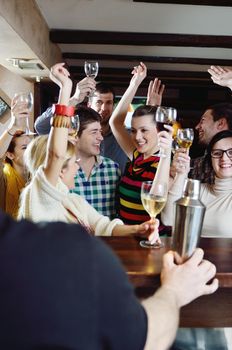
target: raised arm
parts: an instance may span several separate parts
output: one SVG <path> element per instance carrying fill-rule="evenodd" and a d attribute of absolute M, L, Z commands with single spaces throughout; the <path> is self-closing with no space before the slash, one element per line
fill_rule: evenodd
<path fill-rule="evenodd" d="M 231 90 L 232 90 L 232 70 L 226 67 L 216 66 L 211 66 L 209 70 L 208 68 L 208 71 L 211 76 L 211 78 L 215 84 L 222 86 L 227 87 Z"/>
<path fill-rule="evenodd" d="M 151 80 L 148 87 L 147 96 L 146 105 L 159 106 L 161 106 L 162 102 L 163 93 L 165 88 L 165 85 L 157 78 L 155 78 L 153 82 L 153 80 Z"/>
<path fill-rule="evenodd" d="M 160 182 L 167 183 L 167 187 L 169 184 L 169 178 L 170 168 L 171 156 L 172 138 L 172 134 L 173 128 L 169 125 L 165 125 L 166 131 L 162 131 L 158 133 L 158 143 L 159 145 L 165 152 L 166 157 L 161 157 L 157 168 L 156 174 L 154 178 L 153 183 L 155 185 Z"/>
<path fill-rule="evenodd" d="M 172 169 L 175 174 L 175 177 L 169 190 L 167 202 L 165 207 L 161 213 L 162 222 L 166 225 L 168 225 L 172 226 L 173 224 L 173 212 L 174 214 L 173 208 L 174 202 L 180 198 L 182 194 L 184 183 L 186 178 L 187 178 L 190 167 L 190 158 L 188 154 L 182 151 L 184 150 L 182 149 L 176 151 L 173 160 L 172 165 Z"/>
<path fill-rule="evenodd" d="M 25 131 L 25 129 L 22 125 L 21 127 L 20 124 L 21 119 L 27 117 L 30 113 L 26 103 L 22 102 L 15 102 L 15 99 L 13 99 L 11 105 L 11 116 L 10 123 L 5 131 L 1 134 L 0 139 L 0 159 L 4 157 L 13 137 L 17 131 Z"/>
<path fill-rule="evenodd" d="M 141 62 L 138 66 L 133 68 L 132 74 L 132 78 L 128 87 L 115 109 L 109 121 L 111 129 L 118 143 L 128 157 L 132 160 L 134 147 L 132 142 L 124 125 L 125 120 L 129 107 L 129 106 L 133 99 L 141 82 L 145 79 L 147 73 L 147 69 L 145 65 Z"/>
<path fill-rule="evenodd" d="M 45 164 L 44 168 L 44 172 L 48 181 L 54 186 L 56 185 L 66 156 L 67 145 L 68 139 L 68 134 L 70 123 L 70 118 L 65 116 L 55 115 L 53 121 L 53 126 L 52 126 L 49 134 L 47 151 Z M 69 77 L 69 73 L 64 67 L 64 63 L 58 63 L 51 68 L 50 78 L 55 82 L 58 80 L 60 84 L 60 92 L 58 104 L 68 106 L 72 87 L 72 82 Z"/>
<path fill-rule="evenodd" d="M 70 97 L 69 101 L 69 105 L 74 106 L 82 102 L 85 98 L 91 91 L 95 89 L 96 84 L 95 80 L 89 77 L 86 77 L 76 84 L 76 88 L 74 93 L 72 97 Z M 38 134 L 42 135 L 44 134 L 48 134 L 50 130 L 50 121 L 53 115 L 51 106 L 45 112 L 36 119 L 35 124 L 35 130 L 36 130 Z M 53 81 L 61 88 L 60 82 L 56 79 L 53 78 Z"/>

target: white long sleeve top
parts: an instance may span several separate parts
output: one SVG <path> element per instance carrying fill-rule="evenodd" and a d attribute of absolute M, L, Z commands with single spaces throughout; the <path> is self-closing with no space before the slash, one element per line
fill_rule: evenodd
<path fill-rule="evenodd" d="M 206 208 L 202 231 L 202 237 L 232 237 L 232 178 L 222 179 L 215 177 L 215 183 L 211 185 L 207 184 L 201 184 L 200 195 L 200 199 Z M 164 224 L 169 225 L 173 225 L 174 202 L 181 197 L 182 193 L 182 188 L 181 183 L 176 182 L 173 185 L 169 193 L 167 203 L 162 213 L 162 220 Z"/>

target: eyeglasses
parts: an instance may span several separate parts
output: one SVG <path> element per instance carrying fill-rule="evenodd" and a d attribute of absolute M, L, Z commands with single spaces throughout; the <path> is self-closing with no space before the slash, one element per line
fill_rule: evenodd
<path fill-rule="evenodd" d="M 214 158 L 218 159 L 223 157 L 223 154 L 226 153 L 227 157 L 231 159 L 232 157 L 232 148 L 226 150 L 216 149 L 215 149 L 211 151 L 211 157 Z"/>

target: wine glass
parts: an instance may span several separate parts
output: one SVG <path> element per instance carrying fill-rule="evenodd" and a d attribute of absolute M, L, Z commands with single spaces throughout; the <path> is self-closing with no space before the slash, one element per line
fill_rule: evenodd
<path fill-rule="evenodd" d="M 90 77 L 94 79 L 96 78 L 98 74 L 98 70 L 99 66 L 97 61 L 85 61 L 84 67 L 85 73 L 87 77 Z"/>
<path fill-rule="evenodd" d="M 97 61 L 85 61 L 84 68 L 85 73 L 87 77 L 90 77 L 94 79 L 97 77 L 98 73 L 99 65 Z M 91 97 L 94 95 L 94 91 L 93 91 L 89 93 L 88 96 Z"/>
<path fill-rule="evenodd" d="M 30 91 L 29 93 L 16 93 L 14 96 L 14 100 L 16 104 L 19 103 L 24 103 L 26 107 L 29 111 L 31 111 L 33 107 L 33 95 Z M 21 118 L 21 128 L 22 126 L 25 130 L 25 135 L 32 136 L 30 135 L 35 135 L 36 133 L 31 131 L 30 129 L 29 122 L 29 115 L 26 115 L 25 118 Z"/>
<path fill-rule="evenodd" d="M 193 142 L 194 136 L 194 130 L 191 128 L 185 128 L 183 129 L 178 129 L 177 134 L 177 141 L 180 148 L 184 148 L 186 150 L 186 154 L 187 153 Z"/>
<path fill-rule="evenodd" d="M 159 182 L 153 183 L 153 181 L 147 181 L 142 183 L 141 192 L 141 200 L 144 208 L 148 213 L 152 219 L 155 219 L 157 215 L 161 212 L 165 205 L 167 200 L 167 183 L 163 182 Z M 148 240 L 144 240 L 139 242 L 142 247 L 149 248 L 160 248 L 164 246 L 163 243 L 158 242 L 152 243 Z"/>
<path fill-rule="evenodd" d="M 75 114 L 77 115 L 75 115 L 70 118 L 71 120 L 71 127 L 69 131 L 69 135 L 72 137 L 76 138 L 77 137 L 80 126 L 80 122 L 79 115 Z"/>
<path fill-rule="evenodd" d="M 160 131 L 164 131 L 166 130 L 164 127 L 165 124 L 172 124 L 176 121 L 177 117 L 177 111 L 175 108 L 171 107 L 161 107 L 161 106 L 157 108 L 155 119 L 156 119 L 157 129 L 160 133 Z M 161 157 L 166 157 L 166 155 L 163 149 L 161 147 L 158 155 Z"/>

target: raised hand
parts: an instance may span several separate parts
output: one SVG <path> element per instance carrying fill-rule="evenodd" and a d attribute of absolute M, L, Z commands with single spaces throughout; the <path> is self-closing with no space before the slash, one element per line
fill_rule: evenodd
<path fill-rule="evenodd" d="M 171 152 L 172 143 L 172 139 L 173 127 L 165 124 L 164 127 L 166 130 L 167 131 L 162 131 L 158 133 L 158 143 L 159 147 L 165 150 L 170 150 Z"/>
<path fill-rule="evenodd" d="M 23 102 L 17 101 L 17 97 L 14 97 L 11 102 L 11 114 L 10 125 L 9 123 L 8 129 L 15 131 L 13 132 L 20 131 L 25 131 L 25 123 L 21 122 L 23 121 L 21 120 L 29 117 L 30 111 L 28 108 L 28 104 L 25 102 Z"/>
<path fill-rule="evenodd" d="M 190 158 L 188 154 L 186 153 L 186 149 L 181 148 L 177 150 L 176 151 L 174 155 L 171 167 L 171 173 L 174 174 L 178 174 L 176 173 L 183 174 L 188 174 L 188 173 L 190 169 Z"/>
<path fill-rule="evenodd" d="M 232 70 L 226 67 L 216 66 L 211 66 L 209 70 L 208 68 L 208 71 L 211 76 L 211 78 L 215 84 L 222 86 L 224 86 L 230 88 L 232 91 Z"/>
<path fill-rule="evenodd" d="M 161 106 L 163 93 L 165 88 L 165 85 L 160 82 L 162 81 L 157 78 L 155 78 L 153 82 L 153 80 L 150 81 L 148 88 L 147 95 L 147 99 L 146 104 L 148 105 L 157 106 Z"/>
<path fill-rule="evenodd" d="M 70 74 L 66 68 L 64 67 L 65 63 L 58 63 L 51 67 L 50 74 L 50 79 L 60 87 L 61 87 L 65 84 L 70 83 L 68 84 L 72 84 L 72 82 L 70 78 Z"/>
<path fill-rule="evenodd" d="M 147 73 L 147 69 L 146 65 L 142 62 L 141 61 L 139 65 L 134 67 L 131 73 L 133 75 L 130 82 L 130 85 L 139 86 L 144 79 L 146 78 Z"/>
<path fill-rule="evenodd" d="M 80 81 L 76 84 L 76 89 L 74 94 L 70 99 L 70 104 L 72 105 L 76 105 L 82 102 L 85 98 L 87 96 L 92 92 L 94 91 L 96 86 L 96 82 L 93 78 L 89 77 L 86 77 Z"/>
<path fill-rule="evenodd" d="M 64 66 L 65 63 L 58 63 L 51 67 L 50 74 L 50 79 L 57 84 L 60 88 L 59 103 L 61 104 L 68 105 L 68 103 L 70 99 L 70 95 L 72 87 L 72 81 L 70 78 L 70 74 L 66 68 Z"/>

